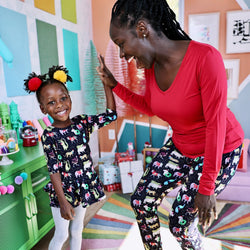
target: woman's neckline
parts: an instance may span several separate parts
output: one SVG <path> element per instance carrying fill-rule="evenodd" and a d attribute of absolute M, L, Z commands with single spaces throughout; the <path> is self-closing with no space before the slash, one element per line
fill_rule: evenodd
<path fill-rule="evenodd" d="M 193 42 L 193 40 L 190 40 L 189 45 L 188 43 L 187 49 L 185 53 L 179 68 L 177 73 L 173 81 L 170 86 L 166 90 L 162 90 L 157 83 L 155 76 L 155 72 L 154 75 L 154 81 L 157 88 L 160 92 L 165 93 L 172 91 L 172 90 L 174 87 L 175 83 L 176 83 L 181 71 L 183 67 L 183 65 L 184 65 L 189 53 L 191 45 Z M 153 72 L 154 70 L 154 64 L 153 66 Z"/>

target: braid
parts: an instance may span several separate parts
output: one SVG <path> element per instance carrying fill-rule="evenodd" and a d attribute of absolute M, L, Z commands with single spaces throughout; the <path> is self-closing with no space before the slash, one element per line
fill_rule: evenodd
<path fill-rule="evenodd" d="M 163 32 L 169 39 L 174 40 L 191 40 L 189 36 L 182 30 L 179 23 L 176 19 L 176 16 L 172 9 L 169 6 L 166 0 L 117 0 L 112 9 L 111 19 L 111 23 L 112 23 L 120 27 L 126 26 L 130 28 L 134 26 L 140 18 L 144 18 L 148 20 L 151 24 L 154 29 L 158 32 Z"/>

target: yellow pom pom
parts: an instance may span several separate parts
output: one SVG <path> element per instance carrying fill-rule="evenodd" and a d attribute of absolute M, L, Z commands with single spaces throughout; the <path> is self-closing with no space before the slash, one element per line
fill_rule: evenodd
<path fill-rule="evenodd" d="M 58 70 L 54 73 L 53 78 L 63 83 L 65 83 L 67 81 L 67 77 L 66 73 L 62 70 Z"/>

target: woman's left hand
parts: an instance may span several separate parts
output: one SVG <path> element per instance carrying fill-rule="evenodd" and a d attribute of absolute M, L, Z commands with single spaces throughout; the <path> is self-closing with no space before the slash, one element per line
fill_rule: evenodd
<path fill-rule="evenodd" d="M 99 62 L 100 64 L 96 69 L 104 85 L 105 86 L 109 86 L 107 87 L 114 88 L 117 84 L 117 82 L 113 75 L 107 67 L 105 63 L 104 57 L 103 56 L 99 54 L 98 57 Z"/>
<path fill-rule="evenodd" d="M 214 194 L 210 195 L 205 195 L 198 193 L 197 194 L 194 201 L 194 208 L 196 212 L 198 209 L 199 223 L 201 226 L 202 224 L 203 229 L 205 228 L 206 224 L 209 226 L 211 222 L 212 212 L 214 213 L 214 218 L 217 219 L 216 206 L 216 200 Z"/>

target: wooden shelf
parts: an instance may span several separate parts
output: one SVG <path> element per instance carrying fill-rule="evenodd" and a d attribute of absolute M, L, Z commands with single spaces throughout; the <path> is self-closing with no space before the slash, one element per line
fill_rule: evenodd
<path fill-rule="evenodd" d="M 159 148 L 144 148 L 143 151 L 143 167 L 145 172 L 146 164 L 146 152 L 158 152 L 159 150 Z"/>

